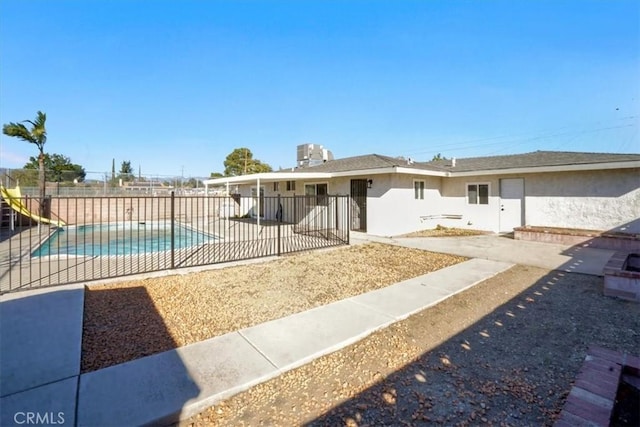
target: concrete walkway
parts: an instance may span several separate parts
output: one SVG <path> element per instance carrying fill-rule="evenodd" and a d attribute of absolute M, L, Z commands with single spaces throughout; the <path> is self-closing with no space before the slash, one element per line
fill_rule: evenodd
<path fill-rule="evenodd" d="M 165 424 L 184 419 L 223 399 L 357 341 L 377 330 L 431 306 L 511 267 L 514 262 L 551 268 L 555 265 L 575 272 L 601 272 L 607 255 L 591 248 L 577 251 L 572 259 L 567 250 L 541 244 L 530 245 L 494 236 L 465 239 L 393 239 L 386 242 L 436 251 L 480 257 L 381 289 L 173 350 L 81 375 L 80 364 L 84 294 L 82 286 L 69 286 L 0 296 L 0 426 L 29 424 L 81 426 Z M 354 239 L 375 240 L 366 236 Z"/>

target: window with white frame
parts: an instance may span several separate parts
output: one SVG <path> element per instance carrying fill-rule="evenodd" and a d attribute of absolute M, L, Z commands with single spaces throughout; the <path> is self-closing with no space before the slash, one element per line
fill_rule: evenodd
<path fill-rule="evenodd" d="M 419 200 L 424 200 L 425 181 L 420 181 L 416 180 L 415 182 L 414 180 L 414 199 Z"/>
<path fill-rule="evenodd" d="M 279 190 L 279 184 L 281 183 L 277 182 L 273 182 L 273 190 L 274 192 L 278 192 Z"/>
<path fill-rule="evenodd" d="M 467 186 L 467 204 L 485 205 L 489 204 L 489 183 L 468 183 Z"/>
<path fill-rule="evenodd" d="M 286 191 L 295 191 L 295 181 L 287 181 L 286 184 Z"/>

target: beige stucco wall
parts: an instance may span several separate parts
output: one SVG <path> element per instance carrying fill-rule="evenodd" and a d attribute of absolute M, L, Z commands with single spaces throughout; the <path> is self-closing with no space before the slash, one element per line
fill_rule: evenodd
<path fill-rule="evenodd" d="M 565 227 L 602 230 L 615 229 L 629 223 L 634 223 L 625 231 L 640 232 L 640 169 L 628 169 L 564 173 L 533 174 L 525 176 L 526 208 L 526 225 Z"/>
<path fill-rule="evenodd" d="M 274 196 L 279 193 L 282 197 L 304 194 L 304 184 L 327 182 L 329 195 L 350 195 L 350 179 L 373 179 L 372 188 L 368 189 L 367 208 L 367 232 L 374 235 L 397 235 L 419 230 L 433 228 L 439 225 L 499 232 L 500 226 L 500 179 L 511 178 L 523 178 L 525 198 L 524 205 L 524 225 L 546 226 L 608 230 L 631 224 L 626 230 L 640 233 L 640 169 L 621 169 L 617 170 L 507 175 L 498 175 L 446 178 L 391 174 L 365 175 L 324 180 L 304 180 L 296 182 L 296 192 L 286 191 L 286 182 L 281 182 L 279 191 L 273 191 L 273 183 L 264 183 L 265 196 Z M 468 205 L 466 187 L 469 183 L 489 184 L 489 203 L 485 205 Z M 425 180 L 425 200 L 414 200 L 414 180 Z M 251 199 L 244 199 L 240 215 L 247 213 L 253 205 Z M 250 186 L 239 186 L 242 196 L 250 196 Z M 462 219 L 447 219 L 440 215 L 460 215 Z M 275 207 L 264 212 L 267 218 L 272 217 Z M 431 220 L 423 218 L 430 215 L 437 216 Z M 286 222 L 288 215 L 286 205 L 284 214 Z"/>
<path fill-rule="evenodd" d="M 551 173 L 449 178 L 443 179 L 442 192 L 444 209 L 452 213 L 463 215 L 463 221 L 443 221 L 441 225 L 487 230 L 497 232 L 499 228 L 500 208 L 499 185 L 500 179 L 511 178 L 523 178 L 525 198 L 524 205 L 524 225 L 561 227 L 602 230 L 614 229 L 625 224 L 633 223 L 627 231 L 640 232 L 640 169 L 620 169 L 615 170 Z M 466 199 L 466 186 L 470 183 L 490 183 L 490 196 L 488 205 L 468 205 Z"/>

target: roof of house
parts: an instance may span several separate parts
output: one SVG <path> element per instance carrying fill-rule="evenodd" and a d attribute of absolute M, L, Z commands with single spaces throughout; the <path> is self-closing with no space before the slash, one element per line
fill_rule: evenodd
<path fill-rule="evenodd" d="M 605 163 L 636 161 L 640 161 L 640 154 L 589 153 L 577 152 L 543 151 L 537 151 L 529 153 L 486 157 L 464 158 L 456 159 L 454 167 L 452 159 L 423 162 L 417 162 L 402 158 L 396 158 L 375 154 L 364 155 L 328 161 L 320 165 L 297 169 L 296 172 L 340 172 L 373 169 L 389 167 L 398 167 L 437 171 L 456 172 L 463 172 L 523 168 Z"/>
<path fill-rule="evenodd" d="M 353 176 L 358 175 L 396 172 L 440 176 L 453 176 L 486 175 L 498 173 L 521 173 L 599 169 L 632 168 L 640 168 L 640 154 L 593 153 L 550 151 L 537 151 L 529 153 L 508 155 L 456 159 L 454 167 L 452 159 L 418 162 L 400 157 L 392 157 L 376 154 L 371 154 L 331 160 L 318 165 L 266 173 L 221 178 L 206 180 L 205 184 L 213 184 L 253 182 L 258 179 L 273 181 L 305 178 L 324 179 L 336 176 Z"/>
<path fill-rule="evenodd" d="M 396 167 L 402 167 L 419 169 L 438 170 L 447 170 L 439 165 L 430 165 L 426 162 L 413 162 L 407 159 L 396 157 L 392 157 L 375 154 L 363 155 L 345 158 L 330 160 L 322 164 L 318 165 L 295 169 L 296 172 L 344 172 L 358 170 L 363 170 Z"/>

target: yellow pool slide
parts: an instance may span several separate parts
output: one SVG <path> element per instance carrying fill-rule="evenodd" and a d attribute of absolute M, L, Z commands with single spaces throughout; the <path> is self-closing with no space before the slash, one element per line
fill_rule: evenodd
<path fill-rule="evenodd" d="M 0 185 L 0 193 L 2 197 L 13 210 L 40 223 L 49 224 L 60 227 L 66 225 L 63 221 L 40 217 L 40 216 L 30 211 L 23 202 L 22 196 L 19 187 L 17 187 L 10 189 Z"/>

